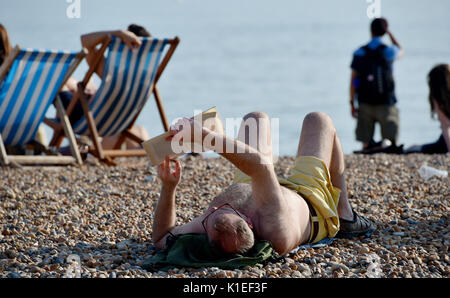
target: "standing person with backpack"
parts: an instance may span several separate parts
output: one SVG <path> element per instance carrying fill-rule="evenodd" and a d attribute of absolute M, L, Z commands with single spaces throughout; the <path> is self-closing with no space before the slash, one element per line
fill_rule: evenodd
<path fill-rule="evenodd" d="M 395 105 L 397 101 L 395 94 L 395 85 L 393 75 L 393 62 L 397 59 L 403 56 L 403 49 L 389 30 L 387 20 L 383 18 L 377 18 L 372 21 L 371 26 L 371 30 L 372 40 L 366 45 L 361 47 L 354 52 L 353 59 L 351 66 L 352 70 L 350 92 L 351 115 L 357 119 L 356 135 L 356 139 L 363 143 L 363 152 L 377 146 L 373 138 L 376 123 L 380 123 L 382 139 L 390 141 L 391 148 L 395 149 L 398 135 L 399 125 L 399 111 Z M 391 46 L 384 45 L 381 38 L 386 34 L 388 34 L 392 42 Z M 355 99 L 359 105 L 355 105 Z"/>

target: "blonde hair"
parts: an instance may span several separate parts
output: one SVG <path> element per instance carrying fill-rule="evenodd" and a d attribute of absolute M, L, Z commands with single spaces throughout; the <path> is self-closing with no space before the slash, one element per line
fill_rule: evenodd
<path fill-rule="evenodd" d="M 8 33 L 5 27 L 1 24 L 0 25 L 0 65 L 4 63 L 3 62 L 6 58 L 11 52 L 12 50 L 12 46 L 11 46 Z"/>
<path fill-rule="evenodd" d="M 237 220 L 231 221 L 227 216 L 218 215 L 215 220 L 213 227 L 217 234 L 219 238 L 226 237 L 227 241 L 231 240 L 235 242 L 235 249 L 233 253 L 243 254 L 252 248 L 254 244 L 254 237 L 253 233 L 246 222 L 241 217 Z M 221 243 L 216 239 L 214 242 L 217 243 Z"/>

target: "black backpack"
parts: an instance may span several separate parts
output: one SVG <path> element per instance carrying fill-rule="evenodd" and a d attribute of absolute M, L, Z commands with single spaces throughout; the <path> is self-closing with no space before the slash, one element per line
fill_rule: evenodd
<path fill-rule="evenodd" d="M 395 85 L 393 77 L 391 63 L 386 58 L 383 51 L 386 49 L 386 45 L 381 45 L 375 49 L 370 49 L 367 45 L 363 47 L 366 54 L 362 57 L 360 57 L 360 62 L 357 70 L 359 81 L 359 85 L 356 89 L 358 96 L 358 102 L 361 102 L 371 104 L 387 104 L 393 95 Z"/>

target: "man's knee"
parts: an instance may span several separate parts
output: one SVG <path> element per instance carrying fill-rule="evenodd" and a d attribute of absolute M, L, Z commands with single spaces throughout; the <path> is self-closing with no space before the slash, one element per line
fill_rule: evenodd
<path fill-rule="evenodd" d="M 246 120 L 250 118 L 258 119 L 260 118 L 264 118 L 269 119 L 269 117 L 266 113 L 259 111 L 255 111 L 250 113 L 249 113 L 245 115 L 243 119 Z"/>
<path fill-rule="evenodd" d="M 244 116 L 242 123 L 241 121 L 240 134 L 244 133 L 249 134 L 248 130 L 256 136 L 258 135 L 261 129 L 266 130 L 264 129 L 270 128 L 270 121 L 269 117 L 266 113 L 258 111 L 253 112 L 249 113 L 248 114 Z M 246 132 L 244 131 L 246 130 L 248 131 Z"/>
<path fill-rule="evenodd" d="M 329 129 L 335 131 L 335 127 L 331 118 L 326 114 L 322 112 L 314 112 L 307 114 L 304 119 L 303 124 L 304 125 L 312 126 L 313 127 L 323 129 Z"/>
<path fill-rule="evenodd" d="M 238 136 L 238 140 L 239 140 L 256 149 L 262 153 L 266 153 L 271 155 L 272 150 L 271 146 L 270 129 L 270 118 L 265 112 L 256 111 L 248 114 L 244 116 L 240 126 Z"/>

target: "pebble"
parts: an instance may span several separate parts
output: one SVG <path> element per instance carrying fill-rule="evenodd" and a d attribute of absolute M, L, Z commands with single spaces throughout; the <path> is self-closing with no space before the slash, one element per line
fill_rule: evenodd
<path fill-rule="evenodd" d="M 336 270 L 340 269 L 345 273 L 347 274 L 349 272 L 349 268 L 345 265 L 340 263 L 330 262 L 332 271 L 336 271 Z"/>
<path fill-rule="evenodd" d="M 129 240 L 124 240 L 126 241 L 122 241 L 116 244 L 117 249 L 121 250 L 125 250 L 129 248 L 130 247 L 132 242 Z"/>
<path fill-rule="evenodd" d="M 5 251 L 5 255 L 9 258 L 12 259 L 17 258 L 19 254 L 16 251 L 9 249 Z"/>
<path fill-rule="evenodd" d="M 306 269 L 308 270 L 305 270 L 301 272 L 303 276 L 308 277 L 310 277 L 312 274 L 310 269 Z"/>
<path fill-rule="evenodd" d="M 410 219 L 406 219 L 406 223 L 407 222 L 412 225 L 416 225 L 419 223 L 417 221 Z"/>
<path fill-rule="evenodd" d="M 62 264 L 66 261 L 62 258 L 56 257 L 54 258 L 52 263 L 55 264 Z"/>
<path fill-rule="evenodd" d="M 370 252 L 370 249 L 366 247 L 361 247 L 358 252 L 360 253 L 358 254 L 366 254 Z"/>
<path fill-rule="evenodd" d="M 155 179 L 156 178 L 152 175 L 150 175 L 144 178 L 144 182 L 153 182 Z"/>
<path fill-rule="evenodd" d="M 8 273 L 6 277 L 9 278 L 20 278 L 22 277 L 19 273 L 15 272 L 12 272 Z"/>
<path fill-rule="evenodd" d="M 307 265 L 302 263 L 299 263 L 298 266 L 299 271 L 311 270 L 309 269 L 311 268 Z"/>
<path fill-rule="evenodd" d="M 44 269 L 40 268 L 37 266 L 33 266 L 30 268 L 30 272 L 35 273 L 41 273 L 45 272 Z"/>
<path fill-rule="evenodd" d="M 436 168 L 450 170 L 450 155 L 428 155 L 413 154 L 409 156 L 378 154 L 374 156 L 345 155 L 349 197 L 355 211 L 377 223 L 377 231 L 369 238 L 339 239 L 329 246 L 304 249 L 287 255 L 284 262 L 269 263 L 264 268 L 250 267 L 233 270 L 210 268 L 174 270 L 170 272 L 147 272 L 139 266 L 156 251 L 151 249 L 151 235 L 154 209 L 159 198 L 160 182 L 155 173 L 148 165 L 148 157 L 122 159 L 118 166 L 106 166 L 91 158 L 81 167 L 32 167 L 24 169 L 2 168 L 0 172 L 0 250 L 0 278 L 41 277 L 64 277 L 70 265 L 81 266 L 81 277 L 115 278 L 146 277 L 164 278 L 217 277 L 225 278 L 290 277 L 296 278 L 313 277 L 367 277 L 369 266 L 379 266 L 382 271 L 381 276 L 392 277 L 449 278 L 448 250 L 450 246 L 448 212 L 448 180 L 440 179 L 422 180 L 417 176 L 418 166 L 426 162 Z M 178 188 L 177 203 L 177 224 L 188 222 L 203 212 L 214 197 L 232 183 L 234 167 L 223 159 L 203 159 L 194 157 L 183 160 L 183 178 Z M 294 161 L 294 157 L 281 157 L 275 167 L 276 173 L 287 178 Z M 79 256 L 80 262 L 68 263 L 69 256 Z M 376 255 L 375 262 L 370 260 Z"/>

